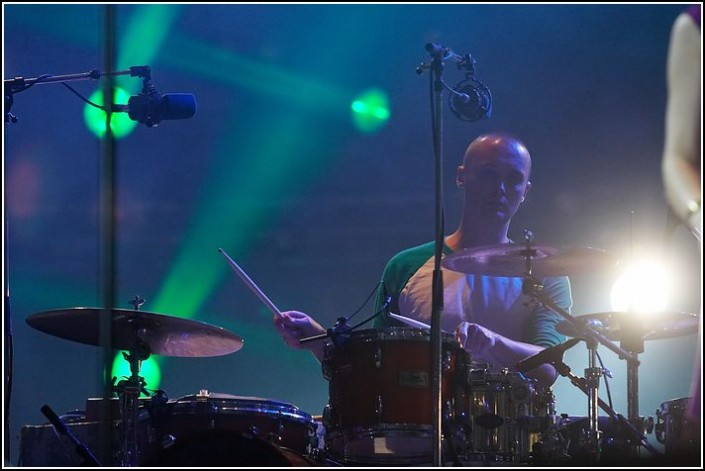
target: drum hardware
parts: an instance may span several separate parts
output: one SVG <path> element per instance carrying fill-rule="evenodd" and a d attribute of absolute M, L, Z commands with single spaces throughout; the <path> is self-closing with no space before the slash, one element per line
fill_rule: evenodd
<path fill-rule="evenodd" d="M 612 420 L 616 423 L 632 437 L 631 443 L 641 444 L 655 456 L 659 454 L 657 450 L 650 444 L 642 432 L 643 429 L 648 429 L 648 418 L 640 428 L 622 415 L 615 412 L 608 404 L 598 397 L 596 400 L 598 406 L 607 413 Z M 560 360 L 551 360 L 551 364 L 561 376 L 568 378 L 572 384 L 582 391 L 592 399 L 589 395 L 590 387 L 587 378 L 581 378 L 573 374 L 569 366 Z M 590 444 L 594 447 L 594 424 L 588 418 L 591 437 Z M 600 434 L 597 439 L 601 439 Z"/>
<path fill-rule="evenodd" d="M 662 403 L 656 413 L 657 419 L 654 428 L 656 439 L 665 446 L 665 455 L 669 457 L 688 458 L 693 458 L 695 463 L 699 457 L 701 442 L 700 437 L 701 430 L 697 421 L 690 420 L 686 415 L 688 402 L 694 398 L 685 397 L 670 400 Z"/>
<path fill-rule="evenodd" d="M 323 339 L 330 338 L 332 343 L 336 346 L 342 346 L 349 337 L 351 333 L 360 327 L 386 311 L 391 301 L 391 296 L 387 296 L 384 302 L 378 311 L 358 324 L 351 326 L 348 323 L 354 314 L 350 316 L 350 318 L 343 317 L 339 317 L 332 328 L 327 329 L 326 333 L 303 338 L 299 339 L 299 343 L 305 343 Z"/>
<path fill-rule="evenodd" d="M 590 314 L 577 317 L 575 324 L 564 321 L 557 324 L 556 331 L 569 336 L 580 337 L 587 326 L 591 326 L 604 334 L 612 340 L 619 341 L 621 346 L 633 354 L 634 361 L 627 361 L 627 380 L 628 418 L 636 430 L 649 430 L 648 418 L 639 417 L 638 368 L 639 364 L 638 354 L 644 352 L 644 341 L 649 340 L 666 339 L 696 333 L 698 328 L 698 315 L 676 311 L 655 313 L 639 318 L 632 312 L 623 312 L 617 311 Z"/>
<path fill-rule="evenodd" d="M 589 421 L 587 417 L 581 416 L 576 417 L 562 414 L 558 419 L 554 436 L 560 449 L 554 448 L 553 456 L 549 455 L 545 458 L 545 463 L 555 465 L 563 462 L 568 466 L 581 465 L 591 459 L 589 452 Z M 638 462 L 632 455 L 635 440 L 630 422 L 624 416 L 617 420 L 609 416 L 601 415 L 598 419 L 601 433 L 600 452 L 601 464 L 610 467 L 627 465 L 631 467 Z M 651 461 L 643 461 L 647 466 Z"/>
<path fill-rule="evenodd" d="M 638 366 L 638 359 L 636 354 L 616 345 L 605 335 L 586 323 L 580 323 L 543 293 L 543 287 L 537 277 L 567 276 L 591 269 L 602 269 L 616 265 L 616 261 L 604 251 L 591 248 L 561 248 L 533 245 L 533 232 L 524 229 L 524 244 L 501 244 L 468 249 L 451 254 L 444 259 L 443 266 L 454 271 L 494 276 L 520 276 L 524 277 L 523 292 L 535 301 L 564 318 L 566 322 L 578 330 L 587 344 L 589 355 L 588 367 L 585 372 L 584 384 L 578 387 L 588 395 L 588 409 L 591 456 L 596 462 L 599 458 L 599 448 L 600 433 L 598 421 L 598 407 L 602 405 L 598 395 L 599 380 L 602 370 L 597 364 L 597 347 L 601 343 L 627 361 L 633 372 Z M 640 433 L 640 443 L 653 453 L 658 453 Z M 633 390 L 629 401 L 636 402 Z M 636 373 L 632 373 L 631 378 L 635 385 Z"/>
<path fill-rule="evenodd" d="M 533 448 L 545 440 L 555 414 L 554 397 L 550 389 L 540 387 L 535 380 L 527 378 L 521 373 L 505 368 L 498 373 L 486 368 L 471 370 L 470 403 L 469 415 L 472 419 L 472 426 L 468 434 L 470 445 L 462 459 L 469 464 L 485 465 L 495 462 L 527 463 L 532 461 Z"/>
<path fill-rule="evenodd" d="M 130 364 L 130 376 L 116 382 L 117 378 L 112 378 L 112 391 L 120 398 L 120 447 L 118 461 L 120 466 L 138 466 L 140 457 L 138 438 L 139 394 L 149 396 L 144 378 L 139 375 L 141 364 L 152 354 L 186 357 L 217 356 L 238 351 L 243 345 L 243 339 L 223 328 L 197 321 L 138 311 L 144 300 L 137 296 L 131 300 L 135 310 L 111 309 L 112 349 L 123 350 L 123 358 Z M 79 307 L 41 312 L 28 316 L 26 321 L 31 327 L 54 336 L 86 344 L 100 346 L 99 324 L 104 311 L 100 308 L 83 308 Z M 158 404 L 164 399 L 158 396 L 154 404 Z"/>

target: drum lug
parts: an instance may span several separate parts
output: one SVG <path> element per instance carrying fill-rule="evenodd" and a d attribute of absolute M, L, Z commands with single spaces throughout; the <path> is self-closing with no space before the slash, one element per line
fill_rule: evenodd
<path fill-rule="evenodd" d="M 375 406 L 375 413 L 379 419 L 380 417 L 381 419 L 383 412 L 383 401 L 381 396 L 377 396 L 377 400 Z"/>
<path fill-rule="evenodd" d="M 451 368 L 452 352 L 445 350 L 444 353 L 442 363 L 442 370 L 445 372 L 449 371 Z"/>
<path fill-rule="evenodd" d="M 375 351 L 374 358 L 375 367 L 379 369 L 380 367 L 381 369 L 382 359 L 382 355 L 381 348 L 378 344 Z"/>
<path fill-rule="evenodd" d="M 165 434 L 161 439 L 161 441 L 160 446 L 164 449 L 165 449 L 173 445 L 176 441 L 176 437 L 173 435 L 169 434 Z"/>
<path fill-rule="evenodd" d="M 322 423 L 325 428 L 330 429 L 335 425 L 335 409 L 328 403 L 324 408 L 322 415 Z"/>
<path fill-rule="evenodd" d="M 650 434 L 653 432 L 654 428 L 654 417 L 652 416 L 649 416 L 645 417 L 640 417 L 639 420 L 641 422 L 641 426 L 640 430 L 642 434 Z"/>

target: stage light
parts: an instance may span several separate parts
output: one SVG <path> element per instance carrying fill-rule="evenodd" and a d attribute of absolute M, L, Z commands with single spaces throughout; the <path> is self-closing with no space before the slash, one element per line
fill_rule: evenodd
<path fill-rule="evenodd" d="M 658 260 L 653 258 L 636 258 L 626 265 L 622 273 L 614 284 L 611 291 L 611 302 L 613 311 L 627 311 L 639 313 L 650 313 L 662 311 L 666 308 L 673 285 L 673 276 L 668 267 Z"/>

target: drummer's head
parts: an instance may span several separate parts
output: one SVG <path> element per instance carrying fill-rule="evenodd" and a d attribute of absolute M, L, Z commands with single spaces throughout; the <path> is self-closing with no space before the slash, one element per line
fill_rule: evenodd
<path fill-rule="evenodd" d="M 513 216 L 525 198 L 531 186 L 529 179 L 531 168 L 531 156 L 525 145 L 516 137 L 503 133 L 491 133 L 480 136 L 471 142 L 466 151 L 462 165 L 457 168 L 457 186 L 465 189 L 466 209 L 476 209 L 479 215 L 491 215 L 507 221 Z"/>

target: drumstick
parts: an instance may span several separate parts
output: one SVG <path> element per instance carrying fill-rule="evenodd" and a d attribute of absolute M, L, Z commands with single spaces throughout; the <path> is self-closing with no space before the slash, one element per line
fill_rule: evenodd
<path fill-rule="evenodd" d="M 413 327 L 421 329 L 430 329 L 431 326 L 422 322 L 400 315 L 390 312 L 389 315 L 391 317 Z"/>
<path fill-rule="evenodd" d="M 282 315 L 278 308 L 270 300 L 257 286 L 249 277 L 238 265 L 234 260 L 228 256 L 222 248 L 217 249 L 226 259 L 235 272 L 238 274 L 245 283 L 269 309 L 274 314 L 280 318 Z"/>
<path fill-rule="evenodd" d="M 426 329 L 430 330 L 431 326 L 423 322 L 390 312 L 389 316 L 406 324 L 412 327 L 420 329 Z M 447 331 L 441 330 L 442 333 L 447 334 Z"/>

